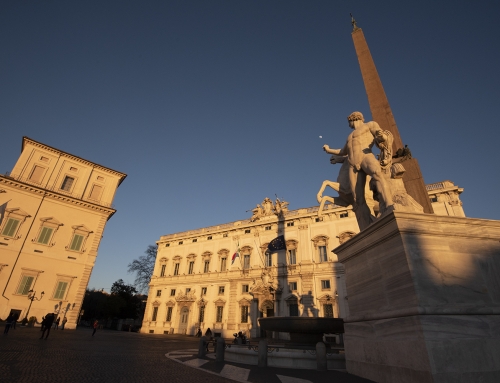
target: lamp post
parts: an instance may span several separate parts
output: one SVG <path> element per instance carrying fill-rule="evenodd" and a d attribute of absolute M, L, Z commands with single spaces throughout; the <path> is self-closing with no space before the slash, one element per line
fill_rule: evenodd
<path fill-rule="evenodd" d="M 34 300 L 40 301 L 43 297 L 44 295 L 44 291 L 42 291 L 40 296 L 38 299 L 36 296 L 36 291 L 30 290 L 29 290 L 28 294 L 28 298 L 30 301 L 30 303 L 28 309 L 26 313 L 25 320 L 28 320 L 28 315 L 32 304 Z"/>

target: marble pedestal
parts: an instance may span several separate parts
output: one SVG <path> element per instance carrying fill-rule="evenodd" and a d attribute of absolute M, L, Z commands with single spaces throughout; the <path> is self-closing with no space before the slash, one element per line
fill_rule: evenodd
<path fill-rule="evenodd" d="M 333 250 L 345 267 L 350 316 L 345 321 L 344 342 L 348 372 L 379 382 L 500 382 L 500 221 L 398 212 L 393 212 L 370 226 L 345 243 Z"/>

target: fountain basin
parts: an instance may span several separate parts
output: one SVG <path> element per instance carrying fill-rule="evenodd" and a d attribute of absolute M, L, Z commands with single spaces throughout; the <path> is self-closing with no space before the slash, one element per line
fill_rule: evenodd
<path fill-rule="evenodd" d="M 290 341 L 298 343 L 307 343 L 312 344 L 322 340 L 323 334 L 340 333 L 344 333 L 344 323 L 342 318 L 330 318 L 308 317 L 268 317 L 258 319 L 261 330 L 280 332 L 286 332 L 290 334 Z"/>

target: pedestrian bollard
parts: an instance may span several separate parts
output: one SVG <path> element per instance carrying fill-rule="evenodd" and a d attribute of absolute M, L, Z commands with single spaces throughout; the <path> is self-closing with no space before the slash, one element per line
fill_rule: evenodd
<path fill-rule="evenodd" d="M 225 342 L 224 338 L 220 337 L 218 337 L 216 343 L 216 362 L 223 362 L 224 360 L 225 346 Z"/>
<path fill-rule="evenodd" d="M 258 367 L 267 367 L 268 346 L 268 342 L 267 339 L 262 339 L 259 341 L 258 350 Z"/>
<path fill-rule="evenodd" d="M 318 342 L 316 345 L 316 349 L 317 369 L 319 371 L 326 371 L 327 369 L 326 349 L 326 345 L 322 342 Z"/>
<path fill-rule="evenodd" d="M 206 346 L 207 338 L 204 336 L 203 335 L 200 339 L 199 344 L 198 354 L 198 358 L 203 358 L 204 356 L 205 358 L 207 345 Z"/>

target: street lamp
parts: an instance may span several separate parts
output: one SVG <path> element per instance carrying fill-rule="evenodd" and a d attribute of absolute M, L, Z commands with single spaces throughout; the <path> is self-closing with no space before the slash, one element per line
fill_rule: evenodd
<path fill-rule="evenodd" d="M 26 313 L 25 320 L 28 320 L 28 315 L 32 304 L 34 300 L 40 301 L 43 297 L 44 295 L 44 291 L 42 291 L 40 296 L 38 299 L 36 296 L 36 291 L 30 290 L 29 290 L 28 294 L 28 298 L 30 301 L 30 303 L 28 309 Z"/>

